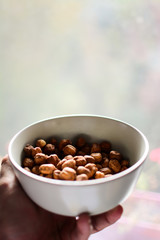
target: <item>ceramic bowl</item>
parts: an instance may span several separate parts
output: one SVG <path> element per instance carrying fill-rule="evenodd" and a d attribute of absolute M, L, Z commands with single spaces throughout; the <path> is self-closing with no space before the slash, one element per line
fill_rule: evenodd
<path fill-rule="evenodd" d="M 100 214 L 113 208 L 127 199 L 128 197 L 134 189 L 141 172 L 149 150 L 148 142 L 143 133 L 134 127 L 122 121 L 102 116 L 86 115 L 72 115 L 68 116 L 61 116 L 43 120 L 26 127 L 15 135 L 12 139 L 9 145 L 9 158 L 18 179 L 24 190 L 31 199 L 39 206 L 51 212 L 58 214 L 69 216 L 76 216 L 83 212 L 87 212 L 92 215 Z M 98 142 L 102 140 L 107 140 L 111 142 L 114 149 L 122 153 L 130 159 L 131 166 L 126 170 L 106 178 L 83 181 L 65 181 L 45 178 L 26 171 L 21 166 L 23 148 L 28 143 L 32 144 L 37 138 L 48 138 L 52 136 L 56 136 L 60 138 L 66 138 L 73 139 L 78 135 L 84 135 L 89 142 Z"/>

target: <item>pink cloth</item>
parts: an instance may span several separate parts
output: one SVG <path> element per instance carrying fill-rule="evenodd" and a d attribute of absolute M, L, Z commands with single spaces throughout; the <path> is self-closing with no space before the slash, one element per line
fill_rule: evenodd
<path fill-rule="evenodd" d="M 153 149 L 150 154 L 150 157 L 151 161 L 158 162 L 160 165 L 160 148 L 155 148 L 157 149 Z"/>

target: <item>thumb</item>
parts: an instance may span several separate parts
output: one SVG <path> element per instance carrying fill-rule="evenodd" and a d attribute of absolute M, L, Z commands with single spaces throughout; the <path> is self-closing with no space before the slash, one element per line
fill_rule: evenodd
<path fill-rule="evenodd" d="M 6 156 L 2 158 L 1 166 L 1 170 L 0 175 L 1 180 L 6 179 L 9 181 L 9 180 L 12 181 L 16 178 L 15 177 L 12 167 L 10 163 L 7 154 Z"/>
<path fill-rule="evenodd" d="M 77 221 L 76 228 L 73 230 L 72 235 L 73 239 L 80 240 L 86 240 L 88 239 L 90 235 L 92 230 L 91 227 L 91 220 L 88 214 L 86 213 L 84 213 L 80 215 Z"/>

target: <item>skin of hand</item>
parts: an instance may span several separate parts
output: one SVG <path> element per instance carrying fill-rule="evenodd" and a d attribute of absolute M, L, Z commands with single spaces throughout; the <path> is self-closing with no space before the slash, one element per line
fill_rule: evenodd
<path fill-rule="evenodd" d="M 2 159 L 0 178 L 0 240 L 57 240 L 87 240 L 91 234 L 99 231 L 106 227 L 107 227 L 116 222 L 122 215 L 123 209 L 120 205 L 113 209 L 105 213 L 98 215 L 94 216 L 90 216 L 86 213 L 81 214 L 78 218 L 62 216 L 47 211 L 41 208 L 34 203 L 32 201 L 25 193 L 22 188 L 15 176 L 7 156 Z"/>

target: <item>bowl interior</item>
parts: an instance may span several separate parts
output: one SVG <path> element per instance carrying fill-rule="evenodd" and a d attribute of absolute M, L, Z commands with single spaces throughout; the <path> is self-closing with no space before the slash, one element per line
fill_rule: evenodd
<path fill-rule="evenodd" d="M 96 116 L 89 116 L 82 115 L 80 116 L 70 116 L 58 117 L 41 121 L 27 127 L 15 135 L 11 141 L 9 148 L 9 155 L 13 164 L 14 161 L 20 165 L 21 165 L 22 154 L 24 146 L 28 143 L 33 144 L 36 139 L 41 138 L 46 139 L 50 137 L 57 137 L 58 139 L 67 138 L 71 139 L 73 141 L 78 136 L 84 136 L 88 142 L 99 142 L 103 140 L 107 140 L 111 142 L 114 149 L 121 152 L 125 156 L 123 157 L 129 158 L 131 165 L 133 165 L 140 160 L 143 161 L 147 154 L 148 150 L 148 143 L 144 135 L 138 130 L 130 125 L 120 121 L 109 118 Z"/>

